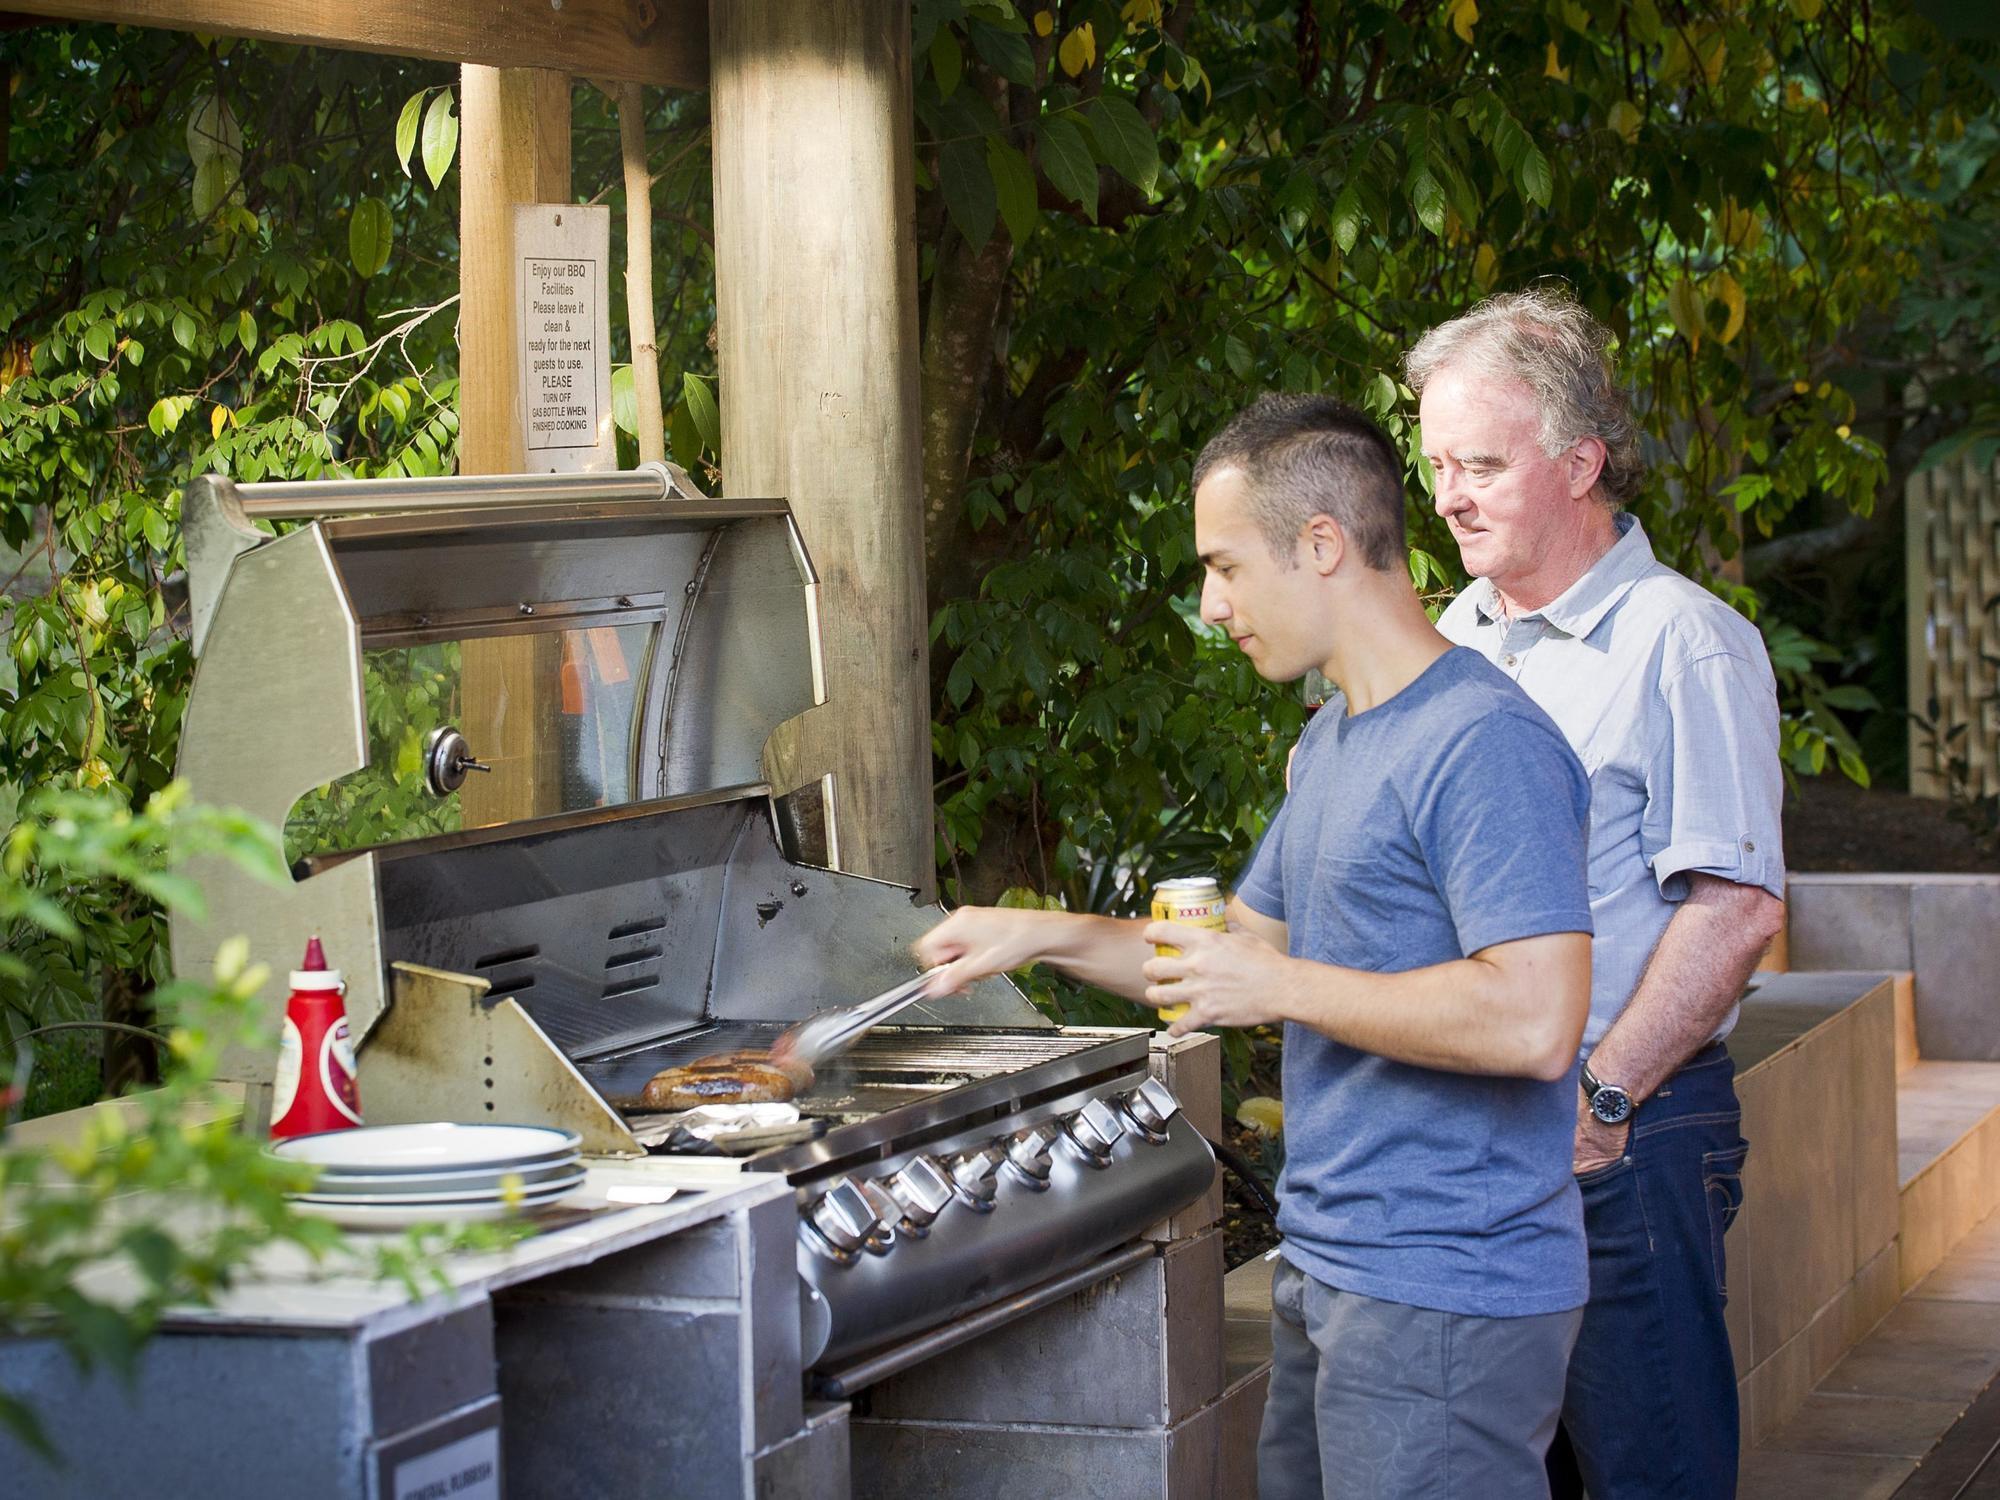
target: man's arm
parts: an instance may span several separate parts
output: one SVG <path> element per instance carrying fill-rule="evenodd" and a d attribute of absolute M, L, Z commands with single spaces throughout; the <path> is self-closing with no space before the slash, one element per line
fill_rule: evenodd
<path fill-rule="evenodd" d="M 1758 960 L 1782 927 L 1785 903 L 1760 887 L 1738 884 L 1711 874 L 1689 873 L 1689 893 L 1666 927 L 1627 1006 L 1590 1054 L 1591 1071 L 1599 1080 L 1626 1088 L 1635 1104 L 1644 1100 L 1711 1038 L 1739 997 Z M 1583 1172 L 1622 1156 L 1629 1124 L 1607 1127 L 1580 1108 L 1576 1166 Z"/>
<path fill-rule="evenodd" d="M 1142 967 L 1154 954 L 1153 944 L 1142 936 L 1149 920 L 1043 910 L 968 906 L 959 908 L 914 944 L 915 955 L 926 968 L 950 964 L 940 981 L 948 991 L 961 990 L 980 979 L 1045 961 L 1071 978 L 1136 1001 L 1144 1001 L 1148 982 Z M 1238 899 L 1231 899 L 1227 913 L 1229 922 L 1282 952 L 1286 945 L 1286 924 L 1258 914 Z"/>
<path fill-rule="evenodd" d="M 1155 983 L 1140 997 L 1155 1007 L 1188 1003 L 1190 1011 L 1170 1028 L 1174 1036 L 1206 1026 L 1242 1027 L 1284 1021 L 1298 1022 L 1355 1048 L 1414 1065 L 1456 1072 L 1561 1080 L 1573 1066 L 1588 1013 L 1590 986 L 1590 938 L 1588 933 L 1556 933 L 1495 944 L 1467 958 L 1393 974 L 1359 971 L 1285 956 L 1251 933 L 1192 931 L 1157 922 L 1142 931 L 1145 942 L 1175 942 L 1184 949 L 1180 958 L 1149 958 L 1143 970 Z"/>

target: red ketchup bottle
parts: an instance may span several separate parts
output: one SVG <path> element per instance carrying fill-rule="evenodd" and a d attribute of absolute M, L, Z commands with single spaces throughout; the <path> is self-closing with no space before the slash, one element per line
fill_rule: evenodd
<path fill-rule="evenodd" d="M 301 969 L 293 971 L 275 1078 L 271 1135 L 277 1138 L 348 1128 L 362 1124 L 356 1074 L 356 1062 L 343 1003 L 344 984 L 340 972 L 327 968 L 319 937 L 310 938 Z"/>

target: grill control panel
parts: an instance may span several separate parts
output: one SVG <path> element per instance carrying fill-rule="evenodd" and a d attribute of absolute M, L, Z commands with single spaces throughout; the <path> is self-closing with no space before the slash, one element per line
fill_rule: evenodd
<path fill-rule="evenodd" d="M 1164 1083 L 1131 1075 L 1085 1088 L 1033 1111 L 1008 1114 L 816 1184 L 819 1196 L 802 1199 L 799 1262 L 809 1305 L 826 1309 L 827 1325 L 808 1339 L 807 1360 L 837 1359 L 1026 1287 L 1079 1260 L 1111 1249 L 1197 1198 L 1214 1178 L 1214 1157 Z"/>

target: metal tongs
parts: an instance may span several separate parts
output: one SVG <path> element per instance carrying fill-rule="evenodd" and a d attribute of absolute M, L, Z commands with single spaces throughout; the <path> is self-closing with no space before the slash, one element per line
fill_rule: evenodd
<path fill-rule="evenodd" d="M 870 999 L 853 1005 L 823 1010 L 788 1029 L 771 1046 L 772 1057 L 801 1062 L 812 1067 L 848 1048 L 869 1030 L 917 1002 L 936 997 L 941 965 L 899 984 Z"/>

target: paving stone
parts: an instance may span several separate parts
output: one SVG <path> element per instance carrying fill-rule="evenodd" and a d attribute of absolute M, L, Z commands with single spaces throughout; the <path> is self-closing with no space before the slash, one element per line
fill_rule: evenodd
<path fill-rule="evenodd" d="M 1969 1401 L 2000 1369 L 2000 1305 L 1907 1298 L 1860 1344 L 1833 1369 L 1819 1387 L 1822 1392 L 1890 1396 L 1914 1400 Z"/>
<path fill-rule="evenodd" d="M 1793 1417 L 1765 1440 L 1766 1449 L 1829 1454 L 1865 1454 L 1921 1458 L 1962 1412 L 1964 1404 L 1954 1401 L 1910 1400 L 1891 1397 L 1816 1392 L 1807 1397 Z"/>
<path fill-rule="evenodd" d="M 1816 1454 L 1755 1450 L 1745 1454 L 1739 1470 L 1738 1500 L 1887 1500 L 1916 1466 L 1910 1459 L 1888 1457 Z"/>

